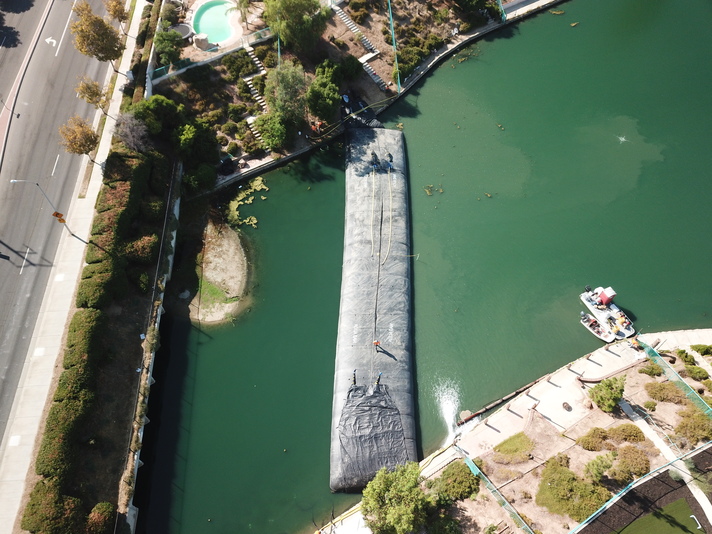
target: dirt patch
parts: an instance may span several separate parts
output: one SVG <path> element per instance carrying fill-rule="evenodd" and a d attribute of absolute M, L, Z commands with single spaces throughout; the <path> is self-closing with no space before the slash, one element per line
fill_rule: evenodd
<path fill-rule="evenodd" d="M 179 297 L 190 300 L 190 318 L 194 321 L 204 323 L 216 323 L 233 320 L 246 305 L 246 292 L 248 277 L 248 261 L 239 234 L 227 225 L 210 220 L 205 228 L 203 244 L 202 265 L 202 279 L 197 293 L 191 295 L 189 290 L 185 290 Z"/>

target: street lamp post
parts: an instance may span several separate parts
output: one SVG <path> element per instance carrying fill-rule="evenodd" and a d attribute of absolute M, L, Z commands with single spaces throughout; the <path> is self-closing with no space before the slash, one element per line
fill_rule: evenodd
<path fill-rule="evenodd" d="M 26 183 L 35 184 L 42 194 L 47 202 L 53 210 L 52 216 L 56 218 L 59 223 L 64 224 L 67 229 L 71 235 L 81 241 L 86 243 L 85 241 L 74 234 L 67 224 L 63 214 L 59 212 L 51 201 L 48 196 L 38 182 L 34 182 L 30 180 L 16 180 L 14 179 L 9 181 L 12 183 Z"/>

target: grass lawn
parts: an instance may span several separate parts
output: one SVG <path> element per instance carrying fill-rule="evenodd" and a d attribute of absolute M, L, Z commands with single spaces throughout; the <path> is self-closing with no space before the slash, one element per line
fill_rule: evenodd
<path fill-rule="evenodd" d="M 635 521 L 624 528 L 615 532 L 615 534 L 656 534 L 691 533 L 689 534 L 703 532 L 697 529 L 697 524 L 694 519 L 690 517 L 693 513 L 685 499 L 679 499 L 659 510 L 653 512 Z"/>

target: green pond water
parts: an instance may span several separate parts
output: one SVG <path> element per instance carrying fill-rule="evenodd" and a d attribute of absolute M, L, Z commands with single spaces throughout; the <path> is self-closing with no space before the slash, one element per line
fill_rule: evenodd
<path fill-rule="evenodd" d="M 491 36 L 441 66 L 381 118 L 391 127 L 402 122 L 406 138 L 410 175 L 414 264 L 415 353 L 421 452 L 426 455 L 445 441 L 460 410 L 473 410 L 601 346 L 578 322 L 582 286 L 612 285 L 618 292 L 617 303 L 628 311 L 642 332 L 709 327 L 712 310 L 712 213 L 710 209 L 712 46 L 712 6 L 705 0 L 651 3 L 640 0 L 572 1 L 561 5 L 566 15 L 542 14 Z M 164 363 L 153 391 L 149 416 L 155 424 L 143 467 L 151 485 L 139 500 L 143 532 L 295 533 L 311 531 L 356 501 L 356 497 L 330 494 L 328 484 L 331 407 L 343 236 L 343 153 L 337 146 L 265 176 L 270 191 L 246 210 L 259 218 L 259 230 L 247 229 L 255 282 L 250 310 L 232 326 L 200 329 L 176 322 L 164 332 Z"/>

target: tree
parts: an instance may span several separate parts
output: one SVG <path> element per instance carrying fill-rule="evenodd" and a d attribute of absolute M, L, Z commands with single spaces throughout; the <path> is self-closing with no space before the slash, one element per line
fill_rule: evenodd
<path fill-rule="evenodd" d="M 612 412 L 618 403 L 622 399 L 625 383 L 625 376 L 615 377 L 603 380 L 589 391 L 589 396 L 603 412 Z"/>
<path fill-rule="evenodd" d="M 340 101 L 339 88 L 329 78 L 317 76 L 311 84 L 306 94 L 306 101 L 310 112 L 320 118 L 328 121 L 332 119 L 338 109 Z"/>
<path fill-rule="evenodd" d="M 286 124 L 296 125 L 303 119 L 304 115 L 306 82 L 302 65 L 286 62 L 268 72 L 265 87 L 265 97 L 271 110 L 282 114 Z"/>
<path fill-rule="evenodd" d="M 263 17 L 272 30 L 287 45 L 301 51 L 311 51 L 326 28 L 326 23 L 329 17 L 329 8 L 320 6 L 319 0 L 265 0 L 265 6 Z"/>
<path fill-rule="evenodd" d="M 150 147 L 148 132 L 148 128 L 145 123 L 136 118 L 134 115 L 129 113 L 120 115 L 116 122 L 114 133 L 128 148 L 137 152 L 144 152 Z"/>
<path fill-rule="evenodd" d="M 126 3 L 122 0 L 104 0 L 104 5 L 110 18 L 117 21 L 124 34 L 127 34 L 122 25 L 128 20 L 129 15 L 124 5 Z"/>
<path fill-rule="evenodd" d="M 87 121 L 79 116 L 76 115 L 70 118 L 68 122 L 59 128 L 59 132 L 62 137 L 61 145 L 70 153 L 82 155 L 91 153 L 97 147 L 99 140 L 99 136 Z"/>
<path fill-rule="evenodd" d="M 241 18 L 244 24 L 246 29 L 249 27 L 248 21 L 248 17 L 250 4 L 250 0 L 232 0 L 236 4 L 227 11 L 229 12 L 233 11 L 238 10 L 241 16 Z"/>
<path fill-rule="evenodd" d="M 287 136 L 287 131 L 284 123 L 282 114 L 278 112 L 271 112 L 271 113 L 260 115 L 255 121 L 254 125 L 261 134 L 266 146 L 273 150 L 281 148 L 285 143 Z"/>
<path fill-rule="evenodd" d="M 183 39 L 179 32 L 175 30 L 169 30 L 167 31 L 161 31 L 157 33 L 154 39 L 154 46 L 159 58 L 160 63 L 164 65 L 169 65 L 177 62 L 180 58 L 183 40 Z"/>
<path fill-rule="evenodd" d="M 425 493 L 420 486 L 421 478 L 418 463 L 410 462 L 391 471 L 384 468 L 380 469 L 373 480 L 364 488 L 361 508 L 366 524 L 374 534 L 406 534 L 419 531 L 426 523 L 428 510 L 433 506 L 432 501 Z"/>
<path fill-rule="evenodd" d="M 75 89 L 78 95 L 88 103 L 101 110 L 105 115 L 109 114 L 104 110 L 110 100 L 110 96 L 107 91 L 104 91 L 99 83 L 86 76 L 81 77 L 78 85 Z"/>
<path fill-rule="evenodd" d="M 118 31 L 102 18 L 94 14 L 86 0 L 82 1 L 74 6 L 73 11 L 80 19 L 70 24 L 70 31 L 75 35 L 75 47 L 83 54 L 97 59 L 102 62 L 107 61 L 112 62 L 120 57 L 124 49 Z"/>

